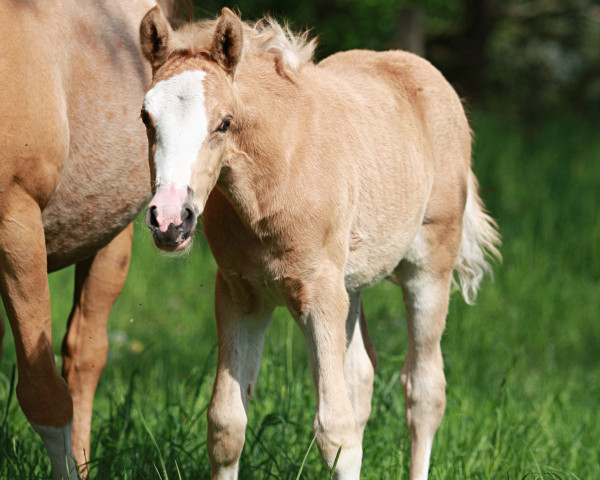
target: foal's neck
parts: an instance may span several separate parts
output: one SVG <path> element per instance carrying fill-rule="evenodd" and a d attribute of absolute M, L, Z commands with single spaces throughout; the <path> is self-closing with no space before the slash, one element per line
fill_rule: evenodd
<path fill-rule="evenodd" d="M 290 199 L 286 194 L 290 186 L 296 179 L 293 173 L 297 166 L 293 164 L 298 161 L 294 153 L 298 139 L 299 118 L 308 116 L 306 105 L 300 109 L 304 90 L 298 83 L 277 73 L 272 63 L 263 58 L 252 57 L 243 62 L 236 75 L 237 90 L 239 97 L 240 110 L 239 114 L 240 132 L 232 139 L 234 144 L 224 166 L 218 185 L 235 207 L 243 222 L 260 235 L 265 227 L 264 219 L 272 219 L 285 208 Z"/>

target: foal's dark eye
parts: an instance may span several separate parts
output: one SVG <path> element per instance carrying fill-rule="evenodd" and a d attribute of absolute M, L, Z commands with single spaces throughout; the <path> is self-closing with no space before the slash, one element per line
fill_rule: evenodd
<path fill-rule="evenodd" d="M 225 132 L 229 129 L 231 122 L 231 118 L 225 118 L 217 129 L 218 132 Z"/>
<path fill-rule="evenodd" d="M 140 117 L 142 120 L 142 121 L 147 128 L 149 128 L 152 124 L 149 113 L 144 109 L 142 109 L 141 112 Z"/>

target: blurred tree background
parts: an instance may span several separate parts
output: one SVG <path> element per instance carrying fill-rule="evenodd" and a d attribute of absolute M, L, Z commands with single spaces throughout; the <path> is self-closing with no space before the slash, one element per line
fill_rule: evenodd
<path fill-rule="evenodd" d="M 424 56 L 440 69 L 470 105 L 500 105 L 522 114 L 546 113 L 548 109 L 567 106 L 585 111 L 598 111 L 600 104 L 600 5 L 597 0 L 321 0 L 300 0 L 285 2 L 278 0 L 196 0 L 179 4 L 179 16 L 197 19 L 215 17 L 223 6 L 238 9 L 245 20 L 255 20 L 267 14 L 288 22 L 292 30 L 308 30 L 319 39 L 317 60 L 337 51 L 355 48 L 382 49 L 402 48 Z"/>

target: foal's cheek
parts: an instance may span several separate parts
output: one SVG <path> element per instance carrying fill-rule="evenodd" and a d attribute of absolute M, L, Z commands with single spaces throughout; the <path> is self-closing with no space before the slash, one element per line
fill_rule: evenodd
<path fill-rule="evenodd" d="M 200 155 L 199 158 L 192 167 L 191 178 L 189 187 L 192 202 L 199 216 L 201 215 L 209 195 L 216 185 L 220 172 L 220 159 L 213 155 Z"/>
<path fill-rule="evenodd" d="M 227 133 L 216 132 L 209 136 L 206 142 L 207 147 L 211 154 L 218 154 L 222 155 L 226 141 Z"/>

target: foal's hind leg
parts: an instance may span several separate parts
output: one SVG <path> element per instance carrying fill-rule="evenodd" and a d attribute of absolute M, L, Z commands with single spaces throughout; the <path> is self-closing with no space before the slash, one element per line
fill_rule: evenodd
<path fill-rule="evenodd" d="M 344 365 L 344 375 L 348 394 L 356 415 L 361 439 L 371 410 L 371 400 L 373 389 L 374 374 L 377 363 L 377 357 L 366 325 L 360 291 L 350 295 L 350 304 L 348 316 L 346 322 L 346 340 L 347 344 Z"/>
<path fill-rule="evenodd" d="M 446 403 L 445 386 L 440 340 L 445 326 L 452 272 L 460 239 L 460 229 L 446 228 L 440 230 L 440 225 L 430 224 L 423 227 L 407 260 L 402 262 L 396 273 L 402 285 L 407 314 L 407 319 L 409 346 L 401 377 L 405 392 L 406 417 L 411 441 L 411 453 L 410 480 L 424 480 L 428 477 L 429 460 L 434 435 L 442 418 Z M 443 237 L 444 245 L 435 244 Z"/>
<path fill-rule="evenodd" d="M 108 348 L 107 329 L 107 320 L 112 307 L 121 291 L 127 275 L 130 259 L 133 228 L 131 224 L 93 257 L 76 265 L 74 303 L 68 323 L 68 331 L 64 338 L 62 347 L 63 363 L 63 375 L 67 382 L 73 399 L 73 425 L 72 440 L 74 456 L 81 469 L 82 476 L 87 477 L 88 467 L 84 464 L 89 460 L 90 448 L 90 432 L 94 394 L 102 371 L 105 365 Z"/>

